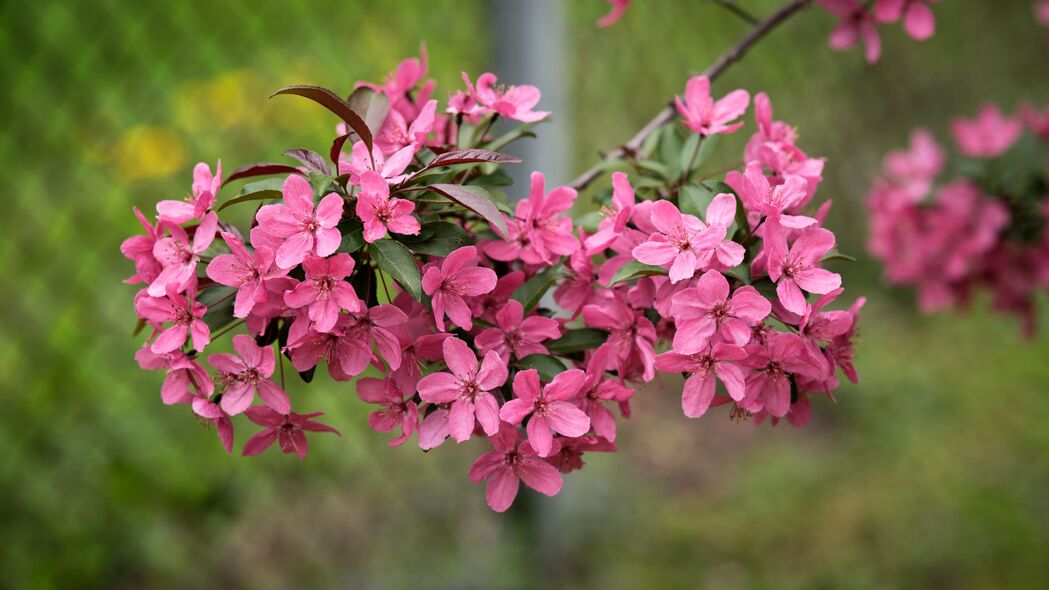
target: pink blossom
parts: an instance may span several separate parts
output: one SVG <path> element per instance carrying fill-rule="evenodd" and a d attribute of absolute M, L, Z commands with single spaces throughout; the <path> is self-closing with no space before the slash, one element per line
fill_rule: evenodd
<path fill-rule="evenodd" d="M 496 286 L 491 292 L 472 298 L 468 301 L 473 315 L 490 323 L 494 323 L 496 314 L 510 299 L 512 295 L 525 281 L 527 277 L 523 271 L 512 271 L 498 278 Z"/>
<path fill-rule="evenodd" d="M 1041 111 L 1030 105 L 1023 105 L 1021 108 L 1021 116 L 1031 132 L 1043 140 L 1049 142 L 1049 109 Z M 1049 6 L 1049 0 L 1047 0 L 1046 6 Z"/>
<path fill-rule="evenodd" d="M 803 231 L 791 247 L 781 264 L 769 267 L 769 276 L 777 285 L 777 294 L 780 302 L 787 310 L 800 315 L 805 313 L 807 304 L 802 290 L 817 294 L 827 294 L 841 285 L 841 276 L 819 267 L 820 259 L 835 246 L 835 238 L 833 233 L 823 228 L 810 228 Z"/>
<path fill-rule="evenodd" d="M 656 330 L 651 321 L 642 312 L 633 310 L 617 298 L 603 300 L 584 306 L 583 317 L 587 326 L 609 331 L 609 337 L 601 347 L 607 347 L 614 353 L 609 356 L 609 369 L 616 369 L 621 378 L 628 379 L 639 374 L 646 383 L 654 378 L 654 369 L 655 355 L 654 344 L 657 338 Z"/>
<path fill-rule="evenodd" d="M 983 107 L 975 120 L 957 119 L 952 122 L 951 130 L 957 145 L 964 155 L 981 158 L 992 158 L 1002 155 L 1012 147 L 1023 132 L 1023 124 L 1020 119 L 1013 117 L 1005 117 L 997 105 L 988 104 Z"/>
<path fill-rule="evenodd" d="M 858 0 L 817 0 L 817 3 L 833 14 L 839 17 L 838 25 L 831 34 L 829 42 L 831 48 L 839 51 L 851 48 L 860 40 L 864 43 L 866 60 L 870 63 L 875 63 L 879 58 L 881 51 L 881 42 L 877 30 L 875 15 Z"/>
<path fill-rule="evenodd" d="M 884 169 L 891 181 L 895 183 L 916 202 L 926 196 L 931 189 L 935 178 L 943 171 L 945 156 L 944 151 L 936 142 L 931 133 L 924 129 L 918 129 L 911 134 L 910 147 L 907 151 L 890 152 L 885 158 Z"/>
<path fill-rule="evenodd" d="M 595 272 L 592 257 L 577 249 L 570 257 L 566 268 L 567 272 L 564 278 L 554 291 L 554 299 L 556 303 L 575 317 L 581 312 L 583 306 L 590 302 L 593 294 L 595 282 Z"/>
<path fill-rule="evenodd" d="M 631 0 L 607 0 L 611 6 L 611 10 L 597 21 L 597 26 L 602 28 L 610 26 L 620 20 L 630 4 Z"/>
<path fill-rule="evenodd" d="M 571 437 L 583 436 L 590 428 L 590 418 L 570 400 L 578 398 L 585 379 L 585 372 L 575 369 L 560 373 L 547 385 L 541 389 L 539 374 L 534 368 L 516 373 L 513 383 L 513 388 L 516 398 L 505 403 L 499 411 L 500 418 L 511 424 L 520 424 L 526 417 L 531 416 L 526 427 L 529 442 L 541 458 L 554 452 L 553 433 Z"/>
<path fill-rule="evenodd" d="M 697 418 L 706 413 L 715 396 L 716 380 L 720 380 L 725 386 L 731 398 L 737 402 L 744 399 L 746 390 L 744 370 L 731 362 L 746 359 L 747 354 L 742 347 L 722 342 L 705 345 L 702 350 L 692 354 L 682 354 L 674 351 L 663 353 L 656 358 L 656 369 L 665 372 L 686 372 L 690 374 L 684 384 L 681 403 L 684 414 L 690 418 Z"/>
<path fill-rule="evenodd" d="M 219 380 L 227 385 L 220 400 L 220 407 L 229 415 L 235 415 L 243 412 L 253 403 L 256 392 L 264 403 L 281 414 L 287 414 L 290 410 L 290 403 L 286 393 L 270 379 L 275 369 L 275 355 L 272 347 L 259 347 L 250 336 L 240 334 L 233 337 L 233 348 L 240 356 L 229 354 L 213 354 L 208 357 L 208 363 L 220 372 Z"/>
<path fill-rule="evenodd" d="M 531 175 L 531 188 L 529 198 L 519 202 L 515 211 L 515 217 L 507 222 L 510 234 L 505 241 L 490 241 L 485 244 L 485 253 L 493 259 L 501 261 L 521 260 L 527 264 L 551 265 L 557 257 L 570 255 L 580 248 L 578 239 L 574 236 L 572 220 L 562 215 L 573 206 L 578 193 L 570 187 L 557 187 L 546 194 L 544 175 L 534 171 Z"/>
<path fill-rule="evenodd" d="M 496 512 L 505 512 L 510 506 L 516 497 L 521 480 L 530 488 L 549 496 L 555 496 L 564 483 L 558 470 L 538 457 L 529 441 L 521 442 L 516 429 L 504 423 L 497 434 L 490 438 L 494 450 L 481 455 L 470 468 L 469 477 L 472 482 L 477 483 L 487 479 L 486 497 L 489 507 Z"/>
<path fill-rule="evenodd" d="M 164 369 L 166 373 L 161 388 L 161 400 L 168 405 L 189 403 L 194 395 L 190 390 L 191 386 L 197 395 L 210 396 L 214 390 L 214 383 L 203 366 L 195 360 L 179 350 L 164 354 L 156 354 L 147 347 L 143 347 L 135 353 L 135 358 L 143 370 L 155 370 Z"/>
<path fill-rule="evenodd" d="M 657 231 L 649 236 L 648 240 L 634 248 L 632 252 L 633 257 L 642 263 L 669 268 L 670 282 L 675 283 L 690 279 L 701 264 L 697 253 L 716 246 L 722 240 L 716 232 L 708 230 L 707 226 L 694 216 L 680 213 L 676 206 L 669 201 L 662 200 L 651 203 L 651 221 Z"/>
<path fill-rule="evenodd" d="M 250 407 L 246 413 L 249 420 L 265 428 L 245 443 L 242 453 L 245 457 L 259 455 L 277 441 L 283 453 L 288 454 L 294 453 L 302 460 L 309 450 L 305 432 L 330 432 L 342 436 L 333 428 L 312 419 L 324 414 L 320 412 L 304 414 L 291 413 L 286 415 L 281 414 L 266 406 Z"/>
<path fill-rule="evenodd" d="M 325 257 L 335 253 L 341 241 L 341 234 L 336 227 L 342 216 L 343 202 L 342 197 L 335 193 L 330 193 L 322 199 L 314 210 L 313 190 L 303 177 L 293 174 L 285 180 L 282 190 L 284 203 L 261 206 L 256 216 L 260 230 L 277 239 L 280 244 L 275 253 L 275 259 L 278 267 L 288 269 L 299 264 L 309 255 Z"/>
<path fill-rule="evenodd" d="M 771 304 L 751 286 L 740 286 L 731 296 L 728 281 L 718 271 L 705 272 L 693 286 L 673 295 L 671 311 L 676 327 L 673 345 L 674 351 L 681 354 L 695 354 L 707 348 L 707 344 L 717 335 L 718 340 L 742 346 L 750 340 L 752 327 L 762 321 L 771 312 Z"/>
<path fill-rule="evenodd" d="M 472 329 L 472 314 L 463 297 L 478 296 L 492 291 L 497 283 L 496 273 L 491 269 L 479 267 L 476 262 L 477 252 L 475 246 L 466 246 L 453 251 L 441 262 L 440 266 L 434 265 L 427 269 L 422 280 L 423 291 L 432 298 L 432 308 L 437 327 L 441 331 L 445 331 L 444 314 L 456 325 L 467 330 Z"/>
<path fill-rule="evenodd" d="M 179 224 L 195 219 L 200 219 L 212 207 L 222 182 L 222 172 L 221 161 L 218 161 L 216 169 L 216 173 L 212 175 L 210 168 L 206 163 L 198 163 L 194 169 L 191 196 L 184 201 L 174 200 L 164 200 L 157 203 L 156 210 L 161 220 Z"/>
<path fill-rule="evenodd" d="M 523 305 L 518 301 L 511 298 L 496 315 L 496 326 L 482 331 L 476 336 L 475 344 L 480 352 L 494 351 L 508 363 L 512 356 L 519 359 L 532 354 L 549 354 L 542 341 L 559 338 L 561 333 L 559 324 L 556 320 L 533 314 L 524 319 Z"/>
<path fill-rule="evenodd" d="M 314 367 L 322 360 L 327 362 L 329 371 L 333 379 L 344 381 L 362 373 L 370 363 L 379 361 L 372 348 L 373 343 L 392 372 L 399 368 L 402 360 L 400 343 L 395 332 L 409 320 L 402 310 L 388 303 L 368 309 L 363 313 L 340 314 L 333 331 L 322 333 L 311 329 L 306 335 L 297 341 L 289 341 L 292 362 L 298 372 L 306 371 Z"/>
<path fill-rule="evenodd" d="M 731 133 L 743 126 L 742 122 L 732 123 L 744 114 L 749 104 L 750 96 L 746 90 L 735 90 L 716 102 L 710 95 L 710 80 L 705 76 L 693 76 L 688 80 L 683 101 L 681 97 L 675 97 L 675 105 L 679 114 L 684 118 L 685 125 L 693 131 L 704 136 Z"/>
<path fill-rule="evenodd" d="M 786 177 L 783 183 L 775 186 L 771 185 L 758 163 L 750 162 L 742 175 L 734 170 L 726 176 L 726 181 L 738 195 L 748 212 L 751 231 L 757 232 L 760 226 L 763 226 L 762 258 L 768 260 L 769 265 L 776 265 L 785 254 L 788 230 L 798 230 L 817 224 L 817 220 L 808 216 L 789 214 L 800 208 L 807 198 L 808 184 L 804 177 L 792 175 Z"/>
<path fill-rule="evenodd" d="M 220 232 L 221 236 L 232 252 L 215 257 L 206 268 L 207 276 L 216 283 L 237 288 L 234 306 L 234 317 L 241 318 L 247 317 L 257 303 L 264 301 L 268 298 L 266 284 L 273 279 L 286 276 L 289 270 L 278 268 L 274 263 L 274 251 L 264 246 L 256 248 L 254 254 L 248 251 L 239 237 L 229 232 Z"/>
<path fill-rule="evenodd" d="M 163 234 L 159 223 L 155 226 L 144 216 L 138 208 L 134 208 L 134 213 L 146 231 L 146 235 L 136 235 L 128 238 L 120 245 L 120 250 L 123 255 L 134 262 L 136 274 L 123 281 L 128 284 L 143 283 L 152 283 L 163 269 L 163 265 L 154 257 L 153 252 L 156 242 Z"/>
<path fill-rule="evenodd" d="M 215 427 L 219 439 L 227 453 L 232 453 L 234 438 L 233 426 L 230 416 L 217 404 L 204 395 L 197 395 L 192 397 L 192 406 L 194 413 L 202 418 Z"/>
<path fill-rule="evenodd" d="M 217 231 L 218 219 L 216 213 L 207 213 L 194 231 L 192 242 L 184 228 L 169 222 L 160 222 L 172 235 L 156 240 L 153 250 L 153 256 L 164 268 L 149 286 L 148 293 L 154 297 L 163 296 L 168 290 L 169 286 L 174 288 L 176 292 L 182 292 L 195 287 L 197 282 L 196 269 L 201 254 L 211 245 Z"/>
<path fill-rule="evenodd" d="M 1044 26 L 1049 27 L 1049 0 L 1039 0 L 1036 4 L 1034 9 L 1037 22 Z"/>
<path fill-rule="evenodd" d="M 310 255 L 302 262 L 306 278 L 294 288 L 284 294 L 284 302 L 291 308 L 308 308 L 309 318 L 314 324 L 312 328 L 319 332 L 328 332 L 332 330 L 339 316 L 340 308 L 355 313 L 362 311 L 363 304 L 350 284 L 345 280 L 353 271 L 355 262 L 349 254 L 341 253 L 326 259 Z"/>
<path fill-rule="evenodd" d="M 378 432 L 389 432 L 401 427 L 401 435 L 388 443 L 390 447 L 402 445 L 419 426 L 418 405 L 412 401 L 415 392 L 403 393 L 393 378 L 379 379 L 371 378 L 357 380 L 356 391 L 361 400 L 367 403 L 377 404 L 382 407 L 368 415 L 368 425 Z"/>
<path fill-rule="evenodd" d="M 508 374 L 507 364 L 494 351 L 488 351 L 479 367 L 475 353 L 461 340 L 455 337 L 444 340 L 443 346 L 444 358 L 450 372 L 436 372 L 422 378 L 418 385 L 418 392 L 423 401 L 436 404 L 450 404 L 448 422 L 450 436 L 459 443 L 470 438 L 475 428 L 475 423 L 479 423 L 488 437 L 494 435 L 499 429 L 499 404 L 490 391 L 505 384 Z"/>
<path fill-rule="evenodd" d="M 605 212 L 605 216 L 599 224 L 597 232 L 587 238 L 584 243 L 586 256 L 591 256 L 604 250 L 622 234 L 633 213 L 635 201 L 635 194 L 626 174 L 621 172 L 612 173 L 613 192 L 611 208 Z"/>
<path fill-rule="evenodd" d="M 396 110 L 390 111 L 379 133 L 375 139 L 375 143 L 387 158 L 404 148 L 410 147 L 413 154 L 423 147 L 429 134 L 433 131 L 437 104 L 437 100 L 429 100 L 424 105 L 415 119 L 408 125 L 404 115 Z"/>
<path fill-rule="evenodd" d="M 372 243 L 386 236 L 388 231 L 404 235 L 419 235 L 421 228 L 419 222 L 412 214 L 416 205 L 408 200 L 390 197 L 389 187 L 385 180 L 377 173 L 368 170 L 361 177 L 361 191 L 357 196 L 356 213 L 365 226 L 363 236 L 366 242 Z"/>
<path fill-rule="evenodd" d="M 561 473 L 567 473 L 584 468 L 583 455 L 587 452 L 616 452 L 618 448 L 615 443 L 597 436 L 586 436 L 582 437 L 560 439 L 560 450 L 549 456 L 544 458 L 547 463 L 553 466 Z"/>
<path fill-rule="evenodd" d="M 908 35 L 918 41 L 923 41 L 933 36 L 935 29 L 935 20 L 929 5 L 940 0 L 877 0 L 875 8 L 875 15 L 878 21 L 885 23 L 892 23 L 902 19 L 904 28 Z"/>
<path fill-rule="evenodd" d="M 149 349 L 156 354 L 167 354 L 181 348 L 189 336 L 196 351 L 201 351 L 210 343 L 210 327 L 202 320 L 207 308 L 202 304 L 193 300 L 191 294 L 178 294 L 171 288 L 165 297 L 140 296 L 136 298 L 135 307 L 137 315 L 147 321 L 159 334 Z M 162 328 L 162 324 L 171 324 L 166 328 Z"/>
<path fill-rule="evenodd" d="M 505 118 L 519 121 L 525 123 L 532 123 L 542 120 L 548 116 L 549 112 L 532 110 L 542 97 L 539 89 L 532 85 L 508 86 L 495 86 L 497 79 L 495 75 L 487 72 L 478 77 L 476 87 L 472 84 L 468 75 L 463 71 L 462 76 L 467 87 L 467 91 L 476 104 L 473 114 L 495 114 Z"/>
<path fill-rule="evenodd" d="M 408 176 L 403 173 L 414 157 L 416 150 L 413 144 L 407 146 L 386 157 L 378 145 L 373 145 L 372 151 L 369 155 L 367 147 L 361 140 L 352 145 L 350 160 L 340 156 L 339 169 L 339 174 L 349 174 L 349 183 L 360 186 L 365 172 L 376 172 L 390 184 L 401 183 Z"/>
<path fill-rule="evenodd" d="M 419 445 L 422 450 L 427 451 L 441 445 L 448 437 L 450 433 L 449 416 L 448 404 L 443 404 L 427 414 L 420 425 L 419 432 Z"/>
<path fill-rule="evenodd" d="M 605 372 L 609 364 L 609 356 L 613 350 L 607 347 L 600 347 L 591 356 L 586 366 L 585 377 L 581 390 L 583 412 L 589 417 L 592 430 L 599 437 L 611 443 L 615 442 L 617 434 L 616 424 L 612 414 L 603 404 L 607 402 L 627 403 L 635 391 L 615 379 L 606 378 Z"/>
<path fill-rule="evenodd" d="M 811 373 L 814 368 L 807 349 L 801 338 L 796 335 L 778 332 L 770 332 L 766 338 L 767 345 L 753 343 L 745 349 L 747 356 L 739 362 L 753 371 L 746 379 L 746 397 L 740 404 L 743 408 L 753 413 L 763 409 L 773 416 L 782 417 L 790 411 L 791 391 L 790 375 Z"/>

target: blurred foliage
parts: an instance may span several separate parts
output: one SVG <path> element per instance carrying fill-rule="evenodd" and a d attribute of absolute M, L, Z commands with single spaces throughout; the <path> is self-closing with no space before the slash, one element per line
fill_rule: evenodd
<path fill-rule="evenodd" d="M 673 382 L 642 393 L 634 420 L 622 425 L 622 454 L 594 458 L 553 501 L 524 495 L 510 515 L 494 516 L 464 474 L 479 447 L 447 445 L 425 456 L 413 447 L 391 449 L 364 425 L 367 410 L 343 384 L 291 387 L 291 395 L 309 395 L 344 437 L 316 438 L 304 463 L 276 453 L 251 461 L 225 456 L 215 437 L 184 410 L 159 403 L 159 376 L 136 369 L 130 307 L 134 289 L 118 283 L 132 271 L 116 249 L 124 236 L 138 229 L 130 209 L 187 192 L 193 162 L 223 158 L 227 171 L 245 162 L 276 159 L 289 146 L 324 150 L 334 121 L 304 101 L 264 98 L 282 84 L 307 82 L 348 90 L 354 79 L 377 79 L 426 41 L 440 98 L 459 85 L 458 72 L 488 67 L 489 11 L 482 0 L 206 3 L 199 0 L 142 4 L 103 0 L 1 4 L 0 107 L 9 118 L 0 153 L 14 187 L 1 223 L 0 260 L 4 262 L 0 383 L 6 408 L 0 415 L 0 516 L 8 541 L 0 553 L 5 588 L 52 588 L 593 587 L 811 588 L 1041 587 L 1049 538 L 1048 339 L 1019 342 L 1013 322 L 989 315 L 915 317 L 909 296 L 876 290 L 876 269 L 866 262 L 844 267 L 851 295 L 869 292 L 859 364 L 863 383 L 842 391 L 838 405 L 817 404 L 813 428 L 803 431 L 731 423 L 722 412 L 693 423 L 680 416 Z M 769 91 L 778 117 L 797 124 L 808 152 L 830 157 L 821 196 L 835 199 L 831 220 L 846 252 L 861 255 L 864 226 L 861 198 L 883 151 L 904 144 L 910 127 L 925 123 L 945 139 L 947 121 L 990 100 L 1012 105 L 1049 98 L 1046 32 L 1033 24 L 1029 1 L 952 0 L 936 6 L 939 34 L 922 45 L 889 28 L 882 63 L 867 67 L 858 52 L 834 53 L 825 44 L 833 19 L 813 9 L 774 34 L 715 86 Z M 578 170 L 599 150 L 623 141 L 683 85 L 686 72 L 700 70 L 744 32 L 744 25 L 709 2 L 638 2 L 610 29 L 593 28 L 605 2 L 575 0 L 565 3 L 572 39 L 573 104 Z M 721 154 L 741 150 L 741 134 L 722 143 Z M 764 0 L 743 3 L 760 15 L 777 4 Z"/>

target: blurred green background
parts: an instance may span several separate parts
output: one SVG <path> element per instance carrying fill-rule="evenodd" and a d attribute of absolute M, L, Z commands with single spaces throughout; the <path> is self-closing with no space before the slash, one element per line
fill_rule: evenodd
<path fill-rule="evenodd" d="M 286 83 L 316 83 L 346 91 L 356 79 L 377 80 L 425 41 L 441 99 L 459 86 L 459 70 L 477 73 L 491 66 L 491 7 L 483 1 L 143 2 L 60 1 L 0 4 L 0 103 L 8 131 L 0 136 L 0 157 L 12 185 L 3 216 L 0 372 L 4 409 L 0 414 L 0 586 L 15 588 L 650 588 L 1045 588 L 1049 525 L 1049 335 L 1023 341 L 1015 320 L 986 314 L 978 301 L 970 315 L 916 316 L 910 295 L 881 289 L 876 267 L 863 257 L 863 195 L 884 151 L 905 144 L 910 127 L 928 125 L 943 138 L 952 115 L 973 113 L 983 101 L 1045 103 L 1049 96 L 1047 32 L 1033 23 L 1030 0 L 952 0 L 935 6 L 939 32 L 930 42 L 915 44 L 896 26 L 886 29 L 883 61 L 868 67 L 859 52 L 833 53 L 825 44 L 834 19 L 811 9 L 768 39 L 715 86 L 719 94 L 736 87 L 770 92 L 778 117 L 798 125 L 806 151 L 829 158 L 821 197 L 836 201 L 830 221 L 844 250 L 862 259 L 844 268 L 850 295 L 868 294 L 858 364 L 863 382 L 841 389 L 836 406 L 818 402 L 812 427 L 803 431 L 731 423 L 723 411 L 692 423 L 681 416 L 673 383 L 641 392 L 632 419 L 621 426 L 621 453 L 593 457 L 554 500 L 523 494 L 511 514 L 493 515 L 465 475 L 479 445 L 447 445 L 425 456 L 411 445 L 393 450 L 364 423 L 368 410 L 345 385 L 292 386 L 292 395 L 310 396 L 344 437 L 315 437 L 306 462 L 271 452 L 253 461 L 225 455 L 215 437 L 184 410 L 159 403 L 159 375 L 139 371 L 133 360 L 132 288 L 119 284 L 132 270 L 117 250 L 122 238 L 139 230 L 130 209 L 186 193 L 193 163 L 222 158 L 227 170 L 301 146 L 326 150 L 334 121 L 305 102 L 264 98 Z M 597 153 L 627 139 L 682 83 L 745 32 L 744 25 L 710 2 L 636 2 L 619 24 L 601 31 L 593 23 L 608 7 L 601 0 L 565 0 L 570 50 L 570 112 L 577 172 Z M 778 2 L 741 0 L 753 13 L 768 14 Z"/>

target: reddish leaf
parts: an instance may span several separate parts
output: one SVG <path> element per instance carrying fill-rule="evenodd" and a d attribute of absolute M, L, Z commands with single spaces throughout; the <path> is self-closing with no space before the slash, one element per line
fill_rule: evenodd
<path fill-rule="evenodd" d="M 349 126 L 364 142 L 370 152 L 373 141 L 372 134 L 366 122 L 344 101 L 332 91 L 322 87 L 306 85 L 296 85 L 283 88 L 272 94 L 271 98 L 278 95 L 290 94 L 307 98 L 323 106 L 346 122 Z"/>
<path fill-rule="evenodd" d="M 379 93 L 370 88 L 362 86 L 358 88 L 348 97 L 347 102 L 351 109 L 361 115 L 373 136 L 377 136 L 389 111 L 390 105 L 388 97 L 384 93 Z"/>
<path fill-rule="evenodd" d="M 444 184 L 435 184 L 422 187 L 418 190 L 428 190 L 436 192 L 483 217 L 500 236 L 507 236 L 507 228 L 503 214 L 496 205 L 487 191 L 480 186 Z"/>
<path fill-rule="evenodd" d="M 266 162 L 246 165 L 239 168 L 233 172 L 224 180 L 223 185 L 235 180 L 254 177 L 294 173 L 300 173 L 300 170 L 290 165 L 278 163 L 264 163 Z"/>
<path fill-rule="evenodd" d="M 342 149 L 346 141 L 350 138 L 350 134 L 346 134 L 335 138 L 332 143 L 329 154 L 331 160 L 338 168 L 339 159 Z"/>
<path fill-rule="evenodd" d="M 303 148 L 296 148 L 284 152 L 284 155 L 294 159 L 300 162 L 309 170 L 331 176 L 331 168 L 327 161 L 325 161 L 321 155 L 311 150 Z"/>

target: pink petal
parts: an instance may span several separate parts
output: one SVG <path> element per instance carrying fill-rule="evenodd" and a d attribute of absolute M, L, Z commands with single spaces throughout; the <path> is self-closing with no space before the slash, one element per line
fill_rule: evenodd
<path fill-rule="evenodd" d="M 575 437 L 582 436 L 590 430 L 590 418 L 580 409 L 571 403 L 564 401 L 549 402 L 547 420 L 549 424 L 556 432 L 569 437 Z"/>
<path fill-rule="evenodd" d="M 443 357 L 450 371 L 459 378 L 463 380 L 473 380 L 478 372 L 478 366 L 477 359 L 474 353 L 467 344 L 458 338 L 447 338 L 443 343 Z"/>
<path fill-rule="evenodd" d="M 491 509 L 497 512 L 503 512 L 507 510 L 513 502 L 518 492 L 519 486 L 519 479 L 508 466 L 495 470 L 489 477 L 486 492 L 487 503 Z"/>
<path fill-rule="evenodd" d="M 507 401 L 499 410 L 499 417 L 504 421 L 513 425 L 520 424 L 526 416 L 531 413 L 534 408 L 534 402 L 518 398 Z"/>
<path fill-rule="evenodd" d="M 475 421 L 474 407 L 473 403 L 465 399 L 458 399 L 451 404 L 448 421 L 450 435 L 455 441 L 460 443 L 469 439 L 474 431 Z"/>
<path fill-rule="evenodd" d="M 584 371 L 577 369 L 560 372 L 544 389 L 544 398 L 549 401 L 556 400 L 567 400 L 577 397 L 585 380 L 585 375 Z"/>
<path fill-rule="evenodd" d="M 286 204 L 291 210 L 300 215 L 306 216 L 312 215 L 314 207 L 313 200 L 313 191 L 306 179 L 297 174 L 291 174 L 285 181 L 282 188 L 283 197 Z"/>
<path fill-rule="evenodd" d="M 553 445 L 553 433 L 546 417 L 537 414 L 532 416 L 526 427 L 529 442 L 539 456 L 544 457 L 548 456 L 552 453 Z M 587 423 L 590 421 L 587 417 Z"/>
<path fill-rule="evenodd" d="M 494 436 L 499 430 L 500 425 L 499 408 L 498 404 L 495 398 L 491 393 L 483 392 L 474 397 L 474 410 L 477 422 L 479 423 L 487 436 Z"/>
<path fill-rule="evenodd" d="M 284 414 L 289 413 L 291 409 L 290 402 L 286 393 L 278 386 L 270 380 L 266 379 L 258 382 L 258 393 L 263 402 L 279 413 Z"/>
<path fill-rule="evenodd" d="M 529 487 L 547 496 L 554 496 L 561 490 L 563 483 L 562 477 L 556 468 L 548 463 L 531 458 L 527 458 L 520 462 L 517 469 L 520 479 Z"/>
<path fill-rule="evenodd" d="M 706 413 L 715 395 L 715 383 L 713 375 L 709 373 L 701 373 L 690 377 L 685 381 L 681 400 L 683 413 L 690 418 L 697 418 Z"/>

